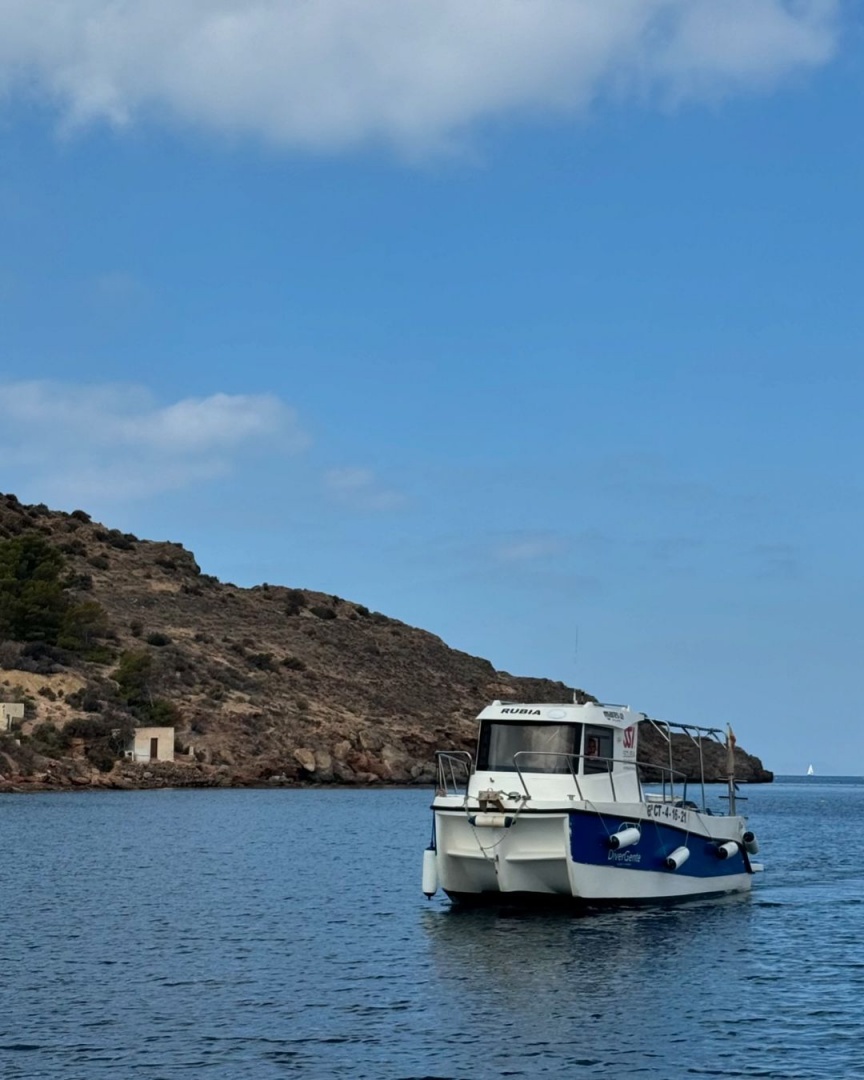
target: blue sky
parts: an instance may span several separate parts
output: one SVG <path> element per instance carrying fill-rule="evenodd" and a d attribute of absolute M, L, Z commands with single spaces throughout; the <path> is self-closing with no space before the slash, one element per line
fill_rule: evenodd
<path fill-rule="evenodd" d="M 66 510 L 82 507 L 111 526 L 190 547 L 205 571 L 244 586 L 266 581 L 333 592 L 428 630 L 510 672 L 558 678 L 668 720 L 734 725 L 740 741 L 778 772 L 864 773 L 864 732 L 855 714 L 862 655 L 862 364 L 862 37 L 856 8 L 827 0 L 620 0 L 349 0 L 109 4 L 108 0 L 0 0 L 0 490 Z"/>

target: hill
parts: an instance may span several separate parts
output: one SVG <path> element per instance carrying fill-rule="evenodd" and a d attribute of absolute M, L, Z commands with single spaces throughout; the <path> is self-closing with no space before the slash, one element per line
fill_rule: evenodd
<path fill-rule="evenodd" d="M 179 543 L 147 541 L 92 521 L 82 509 L 69 513 L 21 504 L 13 495 L 0 495 L 0 701 L 25 701 L 26 713 L 16 739 L 0 737 L 0 790 L 71 785 L 148 786 L 167 784 L 374 783 L 432 783 L 435 748 L 471 748 L 476 734 L 474 716 L 491 699 L 562 702 L 595 700 L 589 694 L 559 682 L 498 672 L 487 660 L 449 648 L 440 638 L 341 597 L 271 583 L 243 589 L 202 572 L 192 554 Z M 117 760 L 135 724 L 175 726 L 177 764 L 135 765 Z M 738 750 L 735 764 L 743 781 L 771 779 L 758 760 Z"/>

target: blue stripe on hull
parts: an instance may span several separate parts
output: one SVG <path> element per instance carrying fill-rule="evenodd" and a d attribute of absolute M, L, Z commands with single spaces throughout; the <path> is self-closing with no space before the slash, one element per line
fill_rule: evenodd
<path fill-rule="evenodd" d="M 718 858 L 716 841 L 695 833 L 671 827 L 653 820 L 625 821 L 621 818 L 589 812 L 574 811 L 569 814 L 571 859 L 577 863 L 630 870 L 659 871 L 680 876 L 703 878 L 717 878 L 749 872 L 749 865 L 740 849 L 737 854 L 724 859 Z M 635 845 L 615 851 L 609 848 L 608 837 L 627 825 L 638 824 L 641 829 L 641 838 Z M 665 858 L 680 846 L 686 846 L 691 854 L 678 871 L 666 869 Z"/>

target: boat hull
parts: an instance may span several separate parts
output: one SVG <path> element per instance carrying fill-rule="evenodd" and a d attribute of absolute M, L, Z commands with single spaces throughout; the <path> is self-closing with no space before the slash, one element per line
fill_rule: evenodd
<path fill-rule="evenodd" d="M 526 812 L 512 819 L 507 827 L 480 829 L 466 813 L 436 810 L 437 868 L 440 885 L 451 899 L 461 904 L 498 903 L 504 901 L 549 903 L 565 901 L 591 906 L 615 904 L 662 903 L 749 891 L 753 869 L 740 839 L 741 817 L 715 817 L 678 810 L 680 824 L 656 819 L 656 807 L 642 804 L 627 808 L 617 807 L 605 812 L 590 808 Z M 619 849 L 612 838 L 627 828 L 638 828 L 638 839 Z"/>

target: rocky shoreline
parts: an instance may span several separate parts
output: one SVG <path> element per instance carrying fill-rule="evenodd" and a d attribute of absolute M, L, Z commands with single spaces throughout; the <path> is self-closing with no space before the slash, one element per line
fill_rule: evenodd
<path fill-rule="evenodd" d="M 370 761 L 368 757 L 356 763 L 366 768 L 353 769 L 344 762 L 333 759 L 325 752 L 299 748 L 292 763 L 262 767 L 260 763 L 244 766 L 221 764 L 215 765 L 193 760 L 139 763 L 119 760 L 109 772 L 93 768 L 86 760 L 42 760 L 27 773 L 8 768 L 13 763 L 7 758 L 5 771 L 0 772 L 0 795 L 67 790 L 145 790 L 161 788 L 231 788 L 314 787 L 352 788 L 434 786 L 435 766 L 430 763 L 408 767 L 381 759 Z"/>
<path fill-rule="evenodd" d="M 348 743 L 347 761 L 326 752 L 302 747 L 295 750 L 291 762 L 247 765 L 210 764 L 192 759 L 170 762 L 137 763 L 126 760 L 117 761 L 111 771 L 100 771 L 84 759 L 41 760 L 27 774 L 9 769 L 13 762 L 6 756 L 4 771 L 0 772 L 0 794 L 80 790 L 146 790 L 166 788 L 326 788 L 435 787 L 436 772 L 434 761 L 411 765 L 394 747 L 379 756 L 351 751 Z M 736 749 L 736 779 L 741 784 L 771 782 L 774 774 L 764 769 L 758 759 Z M 706 783 L 724 783 L 725 753 L 720 746 L 706 746 Z M 699 783 L 698 760 L 694 761 L 690 750 L 691 760 L 681 762 L 689 783 Z"/>

